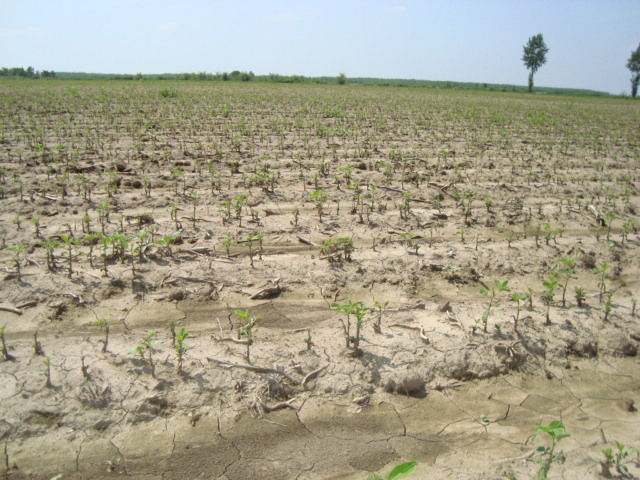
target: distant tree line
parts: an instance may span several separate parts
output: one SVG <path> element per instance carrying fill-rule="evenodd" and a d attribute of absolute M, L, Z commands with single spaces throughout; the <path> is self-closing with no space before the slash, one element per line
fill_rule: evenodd
<path fill-rule="evenodd" d="M 56 77 L 56 73 L 53 71 L 44 70 L 40 71 L 36 71 L 32 66 L 25 68 L 21 67 L 17 67 L 9 68 L 3 67 L 0 71 L 0 76 L 11 77 L 38 78 L 52 78 Z"/>

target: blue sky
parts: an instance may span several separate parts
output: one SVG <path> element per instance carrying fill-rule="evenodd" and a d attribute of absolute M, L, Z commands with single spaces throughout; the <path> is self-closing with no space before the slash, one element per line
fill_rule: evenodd
<path fill-rule="evenodd" d="M 548 61 L 536 74 L 535 85 L 597 89 L 615 93 L 628 92 L 630 75 L 624 63 L 640 42 L 640 0 L 346 0 L 342 1 L 268 0 L 0 0 L 0 66 L 33 66 L 37 69 L 119 73 L 144 73 L 251 70 L 258 74 L 276 73 L 312 76 L 345 74 L 356 76 L 526 84 L 527 72 L 521 61 L 522 47 L 530 35 L 542 32 L 549 48 Z"/>

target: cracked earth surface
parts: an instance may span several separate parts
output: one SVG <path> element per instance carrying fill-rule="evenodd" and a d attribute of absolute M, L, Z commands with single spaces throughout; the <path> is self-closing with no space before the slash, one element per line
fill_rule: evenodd
<path fill-rule="evenodd" d="M 601 450 L 616 441 L 629 445 L 640 445 L 640 418 L 634 406 L 640 404 L 640 370 L 637 359 L 582 360 L 554 378 L 517 374 L 463 383 L 440 390 L 430 390 L 422 399 L 376 391 L 365 406 L 356 405 L 348 395 L 301 395 L 294 408 L 258 415 L 246 409 L 235 410 L 219 401 L 173 413 L 135 417 L 145 410 L 126 403 L 141 381 L 134 382 L 121 391 L 120 409 L 113 407 L 111 421 L 99 421 L 91 427 L 73 427 L 52 413 L 57 405 L 69 400 L 60 389 L 42 394 L 42 408 L 30 417 L 31 436 L 4 441 L 2 470 L 6 478 L 50 478 L 62 472 L 65 479 L 126 477 L 143 479 L 212 478 L 224 480 L 255 478 L 288 479 L 366 478 L 369 473 L 384 471 L 400 461 L 414 459 L 421 462 L 414 478 L 468 479 L 483 478 L 532 478 L 538 465 L 531 461 L 531 453 L 546 440 L 532 437 L 534 424 L 562 420 L 571 436 L 560 444 L 567 462 L 554 466 L 552 478 L 598 478 Z M 30 387 L 4 372 L 2 396 L 28 391 Z M 631 475 L 639 469 L 631 464 Z"/>
<path fill-rule="evenodd" d="M 0 322 L 8 348 L 0 365 L 0 474 L 7 479 L 164 479 L 363 479 L 407 459 L 421 462 L 414 479 L 530 479 L 537 467 L 530 457 L 543 438 L 531 439 L 535 424 L 561 419 L 571 435 L 560 444 L 568 460 L 552 467 L 551 478 L 597 478 L 602 449 L 618 442 L 640 447 L 638 415 L 640 324 L 635 302 L 640 288 L 639 103 L 625 100 L 426 89 L 301 85 L 175 83 L 176 97 L 160 94 L 168 83 L 145 82 L 0 82 Z M 344 315 L 329 306 L 354 301 L 370 306 L 355 355 L 354 335 L 343 328 Z M 178 375 L 168 324 L 189 330 L 182 375 Z M 247 322 L 231 313 L 238 308 L 258 318 L 249 360 L 237 334 Z M 554 272 L 561 275 L 568 294 L 548 297 L 545 284 Z M 489 291 L 509 280 L 509 290 L 488 303 Z M 135 350 L 153 332 L 156 340 L 142 358 Z M 98 318 L 108 322 L 110 332 L 107 350 Z M 51 386 L 45 386 L 43 359 L 50 361 Z M 353 248 L 334 251 L 341 239 L 351 239 Z M 529 292 L 530 305 L 509 296 Z M 562 273 L 563 260 L 574 263 L 573 273 Z M 43 352 L 34 352 L 35 332 Z"/>

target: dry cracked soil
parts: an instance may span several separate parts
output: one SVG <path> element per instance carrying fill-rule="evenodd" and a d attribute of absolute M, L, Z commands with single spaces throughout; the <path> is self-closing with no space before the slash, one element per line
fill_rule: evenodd
<path fill-rule="evenodd" d="M 622 445 L 619 470 L 612 464 L 609 478 L 638 478 L 640 471 L 634 447 L 640 447 L 640 391 L 638 298 L 640 262 L 639 209 L 640 103 L 628 99 L 386 87 L 217 82 L 0 81 L 0 324 L 4 346 L 0 366 L 0 473 L 7 479 L 364 479 L 409 459 L 420 462 L 413 479 L 530 479 L 540 467 L 538 447 L 551 444 L 534 426 L 561 420 L 569 435 L 556 446 L 565 461 L 553 463 L 549 479 L 605 478 L 603 449 Z"/>

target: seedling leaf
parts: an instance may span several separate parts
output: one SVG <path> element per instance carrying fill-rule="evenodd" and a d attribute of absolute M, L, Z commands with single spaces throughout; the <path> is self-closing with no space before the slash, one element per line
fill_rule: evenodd
<path fill-rule="evenodd" d="M 394 480 L 405 476 L 413 472 L 416 468 L 418 464 L 416 461 L 410 461 L 398 465 L 392 469 L 388 476 L 388 480 Z"/>

